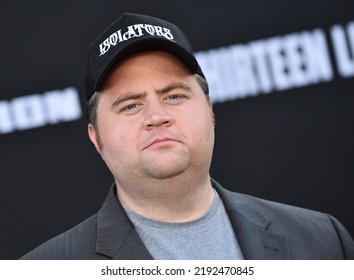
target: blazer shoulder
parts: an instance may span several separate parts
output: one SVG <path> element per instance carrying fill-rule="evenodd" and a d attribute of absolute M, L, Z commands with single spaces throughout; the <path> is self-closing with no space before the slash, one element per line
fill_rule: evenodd
<path fill-rule="evenodd" d="M 97 258 L 95 252 L 97 229 L 97 213 L 84 221 L 65 232 L 56 236 L 42 244 L 33 250 L 21 257 L 22 260 L 30 259 L 43 260 L 55 260 L 78 259 L 88 259 Z"/>
<path fill-rule="evenodd" d="M 286 219 L 294 220 L 303 219 L 309 220 L 316 219 L 321 219 L 325 218 L 329 222 L 328 218 L 325 213 L 323 213 L 316 211 L 291 205 L 273 201 L 261 198 L 246 194 L 235 192 L 229 190 L 223 189 L 222 192 L 222 197 L 224 202 L 228 207 L 230 211 L 235 210 L 242 214 L 248 215 L 253 212 L 254 213 L 259 213 L 273 221 L 281 220 Z"/>
<path fill-rule="evenodd" d="M 348 232 L 340 222 L 329 214 L 272 201 L 244 194 L 228 191 L 224 191 L 223 200 L 229 212 L 237 213 L 236 216 L 241 216 L 252 223 L 256 223 L 261 220 L 267 231 L 286 237 L 292 249 L 293 257 L 298 258 L 337 259 L 354 259 L 354 243 L 352 238 Z M 316 256 L 303 254 L 311 248 L 311 252 L 315 252 Z"/>
<path fill-rule="evenodd" d="M 344 226 L 335 218 L 329 214 L 294 206 L 259 199 L 258 202 L 259 207 L 268 215 L 272 217 L 274 223 L 270 225 L 271 228 L 285 234 L 286 233 L 295 244 L 305 244 L 308 248 L 319 246 L 316 248 L 327 248 L 328 258 L 335 258 L 336 255 L 339 259 L 354 259 L 354 243 L 352 238 Z M 297 249 L 301 248 L 297 245 Z M 297 252 L 295 248 L 293 252 Z M 322 257 L 327 259 L 327 256 Z"/>

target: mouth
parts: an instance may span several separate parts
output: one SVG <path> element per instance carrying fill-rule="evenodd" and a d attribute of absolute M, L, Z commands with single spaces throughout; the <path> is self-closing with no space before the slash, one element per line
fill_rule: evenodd
<path fill-rule="evenodd" d="M 180 143 L 180 142 L 176 140 L 171 138 L 166 137 L 164 138 L 157 138 L 155 139 L 144 148 L 144 150 L 147 149 L 156 148 L 160 148 L 169 146 L 176 143 Z"/>

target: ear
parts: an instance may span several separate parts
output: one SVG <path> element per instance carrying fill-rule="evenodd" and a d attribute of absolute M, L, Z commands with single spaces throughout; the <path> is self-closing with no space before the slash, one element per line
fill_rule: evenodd
<path fill-rule="evenodd" d="M 98 132 L 97 132 L 95 127 L 90 123 L 88 125 L 88 134 L 91 141 L 94 145 L 98 153 L 101 154 L 101 150 L 99 137 Z"/>

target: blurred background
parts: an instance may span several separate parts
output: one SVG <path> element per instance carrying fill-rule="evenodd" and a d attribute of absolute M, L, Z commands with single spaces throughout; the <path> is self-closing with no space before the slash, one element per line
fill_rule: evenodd
<path fill-rule="evenodd" d="M 0 55 L 1 66 L 0 117 L 0 219 L 2 223 L 0 234 L 0 259 L 15 259 L 52 237 L 68 229 L 96 212 L 101 206 L 113 179 L 88 139 L 83 108 L 85 63 L 88 46 L 103 29 L 124 12 L 141 13 L 159 17 L 175 23 L 184 30 L 196 53 L 211 87 L 216 117 L 216 140 L 211 175 L 228 189 L 268 199 L 328 213 L 339 219 L 354 236 L 354 205 L 353 201 L 354 167 L 354 2 L 349 0 L 276 0 L 162 1 L 125 0 L 29 1 L 1 1 L 0 32 L 1 36 Z"/>

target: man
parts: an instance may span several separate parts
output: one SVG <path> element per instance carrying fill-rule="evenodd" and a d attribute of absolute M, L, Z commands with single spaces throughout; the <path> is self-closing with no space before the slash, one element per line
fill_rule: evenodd
<path fill-rule="evenodd" d="M 114 177 L 115 182 L 99 212 L 74 228 L 48 241 L 23 257 L 23 259 L 350 259 L 354 258 L 354 244 L 349 234 L 338 221 L 329 215 L 263 200 L 226 190 L 209 177 L 209 172 L 214 142 L 214 118 L 205 78 L 182 31 L 174 25 L 160 19 L 136 14 L 124 14 L 98 36 L 90 47 L 86 85 L 88 97 L 87 112 L 89 121 L 88 128 L 89 137 Z"/>

